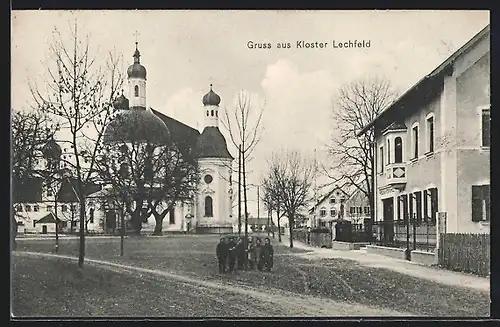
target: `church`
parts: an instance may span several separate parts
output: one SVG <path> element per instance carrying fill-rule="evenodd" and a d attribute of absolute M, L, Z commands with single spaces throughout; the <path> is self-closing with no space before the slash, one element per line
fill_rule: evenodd
<path fill-rule="evenodd" d="M 171 141 L 178 149 L 194 149 L 200 175 L 197 191 L 193 198 L 178 201 L 163 221 L 163 232 L 218 233 L 230 233 L 237 228 L 232 213 L 232 164 L 234 159 L 228 150 L 226 141 L 219 128 L 219 105 L 222 99 L 213 90 L 212 85 L 202 99 L 199 113 L 204 116 L 204 127 L 202 132 L 156 110 L 147 106 L 147 72 L 140 60 L 141 55 L 136 41 L 136 48 L 133 57 L 135 62 L 127 68 L 128 99 L 123 93 L 112 103 L 116 111 L 116 116 L 105 128 L 102 136 L 104 144 L 111 145 L 127 139 L 136 141 L 142 138 L 152 140 L 157 144 L 166 144 Z M 110 201 L 105 199 L 111 188 L 103 183 L 102 186 L 87 194 L 87 211 L 92 215 L 89 230 L 96 233 L 116 233 L 120 227 L 120 220 Z M 155 229 L 155 219 L 152 215 L 142 222 L 142 233 L 149 234 Z M 33 206 L 35 202 L 52 202 L 56 199 L 46 199 L 42 196 L 28 203 Z M 42 215 L 51 213 L 59 216 L 53 205 L 44 207 L 50 212 L 38 214 Z M 17 203 L 17 212 L 22 217 L 24 213 L 21 203 Z M 79 226 L 72 221 L 72 230 L 76 231 Z M 57 192 L 53 192 L 52 196 L 61 195 L 62 188 Z M 76 199 L 70 206 L 78 206 Z M 72 187 L 66 187 L 71 194 Z M 44 191 L 40 190 L 40 195 L 45 195 Z M 63 221 L 68 220 L 63 217 L 58 217 Z M 34 227 L 36 219 L 32 219 Z M 49 233 L 53 230 L 49 228 Z"/>
<path fill-rule="evenodd" d="M 123 94 L 113 103 L 121 119 L 112 120 L 104 131 L 103 140 L 108 144 L 128 138 L 136 140 L 142 137 L 153 140 L 158 144 L 165 144 L 171 140 L 179 149 L 194 149 L 195 154 L 201 176 L 197 193 L 194 198 L 186 201 L 179 200 L 163 222 L 163 231 L 190 231 L 198 233 L 217 233 L 232 232 L 233 228 L 231 175 L 233 158 L 228 150 L 226 141 L 219 129 L 219 105 L 222 99 L 213 90 L 211 85 L 207 94 L 203 96 L 200 111 L 204 116 L 204 128 L 201 133 L 197 130 L 170 117 L 152 108 L 147 106 L 147 72 L 140 60 L 141 55 L 136 42 L 136 49 L 133 56 L 135 62 L 127 69 L 128 99 Z M 143 222 L 143 230 L 154 228 L 155 221 L 152 216 Z"/>

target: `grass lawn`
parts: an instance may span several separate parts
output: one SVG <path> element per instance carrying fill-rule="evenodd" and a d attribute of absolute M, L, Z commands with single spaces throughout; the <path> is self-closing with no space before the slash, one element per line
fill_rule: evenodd
<path fill-rule="evenodd" d="M 57 259 L 45 260 L 38 258 L 20 256 L 13 259 L 12 304 L 12 312 L 14 316 L 23 317 L 121 317 L 125 316 L 158 317 L 211 317 L 272 316 L 286 316 L 279 305 L 273 306 L 248 298 L 242 295 L 212 288 L 194 287 L 173 281 L 157 280 L 151 276 L 138 276 L 87 265 L 82 273 L 73 261 Z"/>
<path fill-rule="evenodd" d="M 91 258 L 108 260 L 153 269 L 159 269 L 204 280 L 222 281 L 239 285 L 248 285 L 263 289 L 280 289 L 301 294 L 309 294 L 328 298 L 339 301 L 362 304 L 425 316 L 489 316 L 490 301 L 489 294 L 468 289 L 449 286 L 409 276 L 385 269 L 361 266 L 355 261 L 336 259 L 325 259 L 313 261 L 290 254 L 306 251 L 277 244 L 277 240 L 272 240 L 275 247 L 275 267 L 271 273 L 255 272 L 238 272 L 232 275 L 218 275 L 214 250 L 219 237 L 208 235 L 186 236 L 180 235 L 162 238 L 129 237 L 125 241 L 125 256 L 119 257 L 119 239 L 87 238 L 86 255 Z M 52 252 L 54 241 L 44 240 L 25 241 L 18 242 L 18 251 L 26 251 Z M 78 255 L 78 239 L 60 241 L 60 254 Z"/>

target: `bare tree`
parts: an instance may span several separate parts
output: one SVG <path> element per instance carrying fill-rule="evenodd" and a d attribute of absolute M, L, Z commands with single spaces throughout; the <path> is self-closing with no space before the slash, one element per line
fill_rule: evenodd
<path fill-rule="evenodd" d="M 391 86 L 390 82 L 384 78 L 378 77 L 369 77 L 356 80 L 341 87 L 334 100 L 333 110 L 334 126 L 333 130 L 337 131 L 328 147 L 329 155 L 333 158 L 334 167 L 326 167 L 326 174 L 332 179 L 332 183 L 345 182 L 349 186 L 353 186 L 365 194 L 369 200 L 372 222 L 374 211 L 373 183 L 374 165 L 374 130 L 367 131 L 362 137 L 357 137 L 357 133 L 377 116 L 390 104 L 396 99 L 397 95 Z"/>
<path fill-rule="evenodd" d="M 12 205 L 17 202 L 31 201 L 34 199 L 27 199 L 26 189 L 30 188 L 29 181 L 35 179 L 40 179 L 42 183 L 46 183 L 50 184 L 50 179 L 54 174 L 56 169 L 49 160 L 48 153 L 43 153 L 50 139 L 51 140 L 58 129 L 58 125 L 53 123 L 47 116 L 38 111 L 13 111 L 11 123 L 11 170 L 11 176 L 13 189 L 12 196 Z M 12 238 L 13 244 L 15 247 L 15 237 L 17 233 L 16 209 L 12 208 L 11 220 L 12 228 Z M 40 165 L 43 159 L 48 159 L 48 164 L 44 166 Z"/>
<path fill-rule="evenodd" d="M 270 213 L 272 220 L 272 213 L 276 211 L 277 219 L 278 237 L 278 241 L 281 242 L 281 228 L 280 221 L 285 213 L 282 207 L 283 206 L 283 202 L 280 196 L 281 194 L 278 188 L 275 180 L 272 175 L 268 175 L 263 181 L 263 202 L 265 207 Z M 274 238 L 274 231 L 273 236 Z"/>
<path fill-rule="evenodd" d="M 152 235 L 161 235 L 164 217 L 174 210 L 174 206 L 180 202 L 193 201 L 199 179 L 198 167 L 193 149 L 179 149 L 177 145 L 170 141 L 166 142 L 158 142 L 154 133 L 147 133 L 133 134 L 129 132 L 124 133 L 119 141 L 115 141 L 112 145 L 106 147 L 105 155 L 98 162 L 99 172 L 103 181 L 112 187 L 119 196 L 118 200 L 126 199 L 125 204 L 126 212 L 132 216 L 131 222 L 136 232 L 140 232 L 143 220 L 152 215 L 155 219 L 155 229 Z M 117 116 L 114 125 L 119 126 L 123 124 L 119 121 L 123 116 Z M 147 130 L 147 126 L 143 127 L 138 127 L 138 131 Z M 139 126 L 140 121 L 135 125 Z"/>
<path fill-rule="evenodd" d="M 69 146 L 72 156 L 72 160 L 66 160 L 66 164 L 70 167 L 77 183 L 75 189 L 79 204 L 80 230 L 79 267 L 83 267 L 85 252 L 85 189 L 93 180 L 96 176 L 95 167 L 96 159 L 102 148 L 102 131 L 112 117 L 112 102 L 123 83 L 120 61 L 114 53 L 109 53 L 107 64 L 103 67 L 99 67 L 90 51 L 89 35 L 85 38 L 79 38 L 76 21 L 71 29 L 71 42 L 65 43 L 63 38 L 56 28 L 54 32 L 54 41 L 50 46 L 50 61 L 47 66 L 48 78 L 44 83 L 45 89 L 39 88 L 36 84 L 30 83 L 30 89 L 38 109 L 57 118 L 69 133 L 69 140 L 60 140 Z"/>
<path fill-rule="evenodd" d="M 280 201 L 281 205 L 278 205 L 278 208 L 282 208 L 283 212 L 288 218 L 289 222 L 290 244 L 290 248 L 293 248 L 293 228 L 296 218 L 300 213 L 309 203 L 311 199 L 310 193 L 314 174 L 314 166 L 306 159 L 302 159 L 298 152 L 285 152 L 287 153 L 274 154 L 269 163 L 268 179 L 272 188 Z"/>
<path fill-rule="evenodd" d="M 244 212 L 245 222 L 245 238 L 248 233 L 248 229 L 247 180 L 247 163 L 252 159 L 251 155 L 259 141 L 262 131 L 261 124 L 264 107 L 263 104 L 260 109 L 254 108 L 249 94 L 243 90 L 238 93 L 236 104 L 232 110 L 225 109 L 225 114 L 221 124 L 229 131 L 231 141 L 236 148 L 239 149 L 241 161 L 241 167 L 238 168 L 238 173 L 241 174 L 241 181 L 243 189 Z M 242 214 L 239 211 L 238 218 Z M 240 183 L 240 177 L 237 182 Z M 238 225 L 241 226 L 240 220 Z"/>

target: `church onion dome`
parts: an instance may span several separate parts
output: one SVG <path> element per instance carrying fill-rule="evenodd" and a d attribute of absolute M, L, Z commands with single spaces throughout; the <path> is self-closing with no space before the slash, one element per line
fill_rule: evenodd
<path fill-rule="evenodd" d="M 118 110 L 124 110 L 129 109 L 129 101 L 123 94 L 123 90 L 122 93 L 119 97 L 117 97 L 113 103 L 113 107 Z"/>
<path fill-rule="evenodd" d="M 202 101 L 204 106 L 208 106 L 211 105 L 215 106 L 219 106 L 221 100 L 219 95 L 216 94 L 212 89 L 212 83 L 210 86 L 210 91 L 205 95 L 204 96 Z"/>
<path fill-rule="evenodd" d="M 42 151 L 43 157 L 46 159 L 58 159 L 60 158 L 62 154 L 62 150 L 61 148 L 54 139 L 52 136 L 44 146 L 43 145 Z"/>
<path fill-rule="evenodd" d="M 134 143 L 138 142 L 151 143 L 161 145 L 165 145 L 169 143 L 171 139 L 169 130 L 165 123 L 150 110 L 142 108 L 135 107 L 130 110 L 123 110 L 118 112 L 116 116 L 106 127 L 104 131 L 103 138 L 104 143 L 123 142 L 129 142 Z"/>
<path fill-rule="evenodd" d="M 129 66 L 127 70 L 127 74 L 129 78 L 137 78 L 146 79 L 146 70 L 144 66 L 140 64 L 140 53 L 137 47 L 138 43 L 136 41 L 136 49 L 133 56 L 134 58 L 134 63 L 130 66 Z"/>
<path fill-rule="evenodd" d="M 204 128 L 202 133 L 197 140 L 196 153 L 198 158 L 223 158 L 234 159 L 229 152 L 227 148 L 227 144 L 225 139 L 218 127 L 212 126 L 208 126 Z"/>

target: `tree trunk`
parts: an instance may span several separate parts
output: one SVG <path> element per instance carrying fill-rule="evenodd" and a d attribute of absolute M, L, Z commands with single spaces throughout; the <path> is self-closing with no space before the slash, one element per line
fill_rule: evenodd
<path fill-rule="evenodd" d="M 245 154 L 246 153 L 242 152 L 242 170 L 243 186 L 244 204 L 245 232 L 245 238 L 248 238 L 248 216 L 247 197 L 246 178 L 246 169 L 245 158 Z"/>
<path fill-rule="evenodd" d="M 135 234 L 139 236 L 142 228 L 142 222 L 143 218 L 142 209 L 143 201 L 141 200 L 136 200 L 136 207 L 134 211 L 132 212 L 131 223 L 134 235 Z"/>
<path fill-rule="evenodd" d="M 293 248 L 293 229 L 294 219 L 292 215 L 290 218 L 289 216 L 289 234 L 290 248 Z"/>
<path fill-rule="evenodd" d="M 154 213 L 155 221 L 155 228 L 152 235 L 155 236 L 161 236 L 162 234 L 162 229 L 164 216 L 157 214 Z"/>
<path fill-rule="evenodd" d="M 85 253 L 85 224 L 86 220 L 85 213 L 85 199 L 82 193 L 83 192 L 79 192 L 80 204 L 80 223 L 79 240 L 80 238 L 79 247 L 79 259 L 78 264 L 80 268 L 83 268 Z"/>
<path fill-rule="evenodd" d="M 281 219 L 279 210 L 277 210 L 277 216 L 278 222 L 277 220 L 278 232 L 278 241 L 281 242 L 281 232 L 280 219 L 280 217 Z"/>

